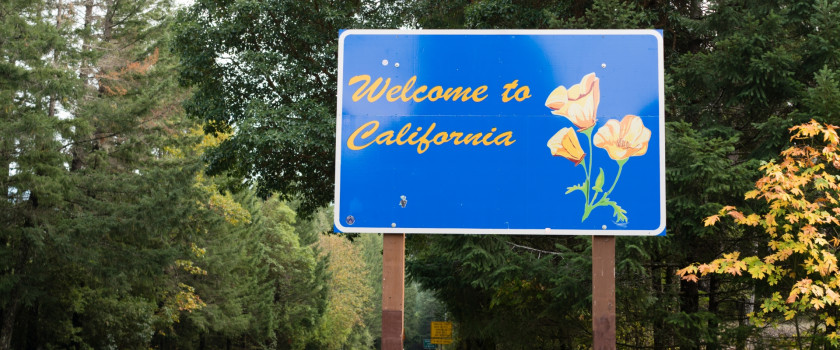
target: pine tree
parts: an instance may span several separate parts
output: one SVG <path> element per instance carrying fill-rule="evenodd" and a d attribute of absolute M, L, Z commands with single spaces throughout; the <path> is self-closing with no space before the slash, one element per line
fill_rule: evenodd
<path fill-rule="evenodd" d="M 20 324 L 27 326 L 29 322 L 20 318 L 33 303 L 33 299 L 46 293 L 49 276 L 41 272 L 47 267 L 44 258 L 55 253 L 47 248 L 61 242 L 55 232 L 65 227 L 61 216 L 70 206 L 61 199 L 72 193 L 64 166 L 68 158 L 58 151 L 62 145 L 54 135 L 67 127 L 67 123 L 59 119 L 54 105 L 74 97 L 78 85 L 71 69 L 55 63 L 63 61 L 66 55 L 73 55 L 73 50 L 63 36 L 68 30 L 61 20 L 63 12 L 58 8 L 58 16 L 50 16 L 51 5 L 42 1 L 11 1 L 0 4 L 0 100 L 0 136 L 0 187 L 4 194 L 4 200 L 0 202 L 0 241 L 0 261 L 3 271 L 0 275 L 0 305 L 3 323 L 0 327 L 0 349 L 8 349 L 23 342 L 17 339 L 28 334 L 14 331 Z M 27 336 L 38 336 L 34 331 Z"/>
<path fill-rule="evenodd" d="M 176 86 L 171 71 L 173 57 L 167 53 L 166 35 L 168 5 L 164 2 L 86 1 L 82 4 L 69 2 L 4 2 L 3 6 L 3 72 L 3 107 L 2 140 L 3 187 L 8 197 L 3 201 L 2 292 L 3 324 L 0 347 L 144 347 L 156 332 L 166 330 L 183 313 L 200 308 L 204 303 L 183 280 L 190 274 L 177 261 L 192 256 L 190 243 L 212 216 L 201 211 L 209 196 L 192 185 L 201 166 L 198 158 L 177 157 L 177 151 L 201 139 L 185 135 L 191 124 L 180 112 L 179 105 L 185 93 Z"/>
<path fill-rule="evenodd" d="M 255 183 L 259 196 L 266 197 L 275 192 L 287 199 L 301 199 L 300 213 L 308 215 L 333 199 L 333 181 L 337 42 L 339 29 L 379 26 L 398 27 L 401 22 L 401 1 L 349 2 L 318 1 L 307 3 L 291 0 L 217 2 L 208 0 L 198 0 L 188 10 L 180 13 L 176 47 L 183 58 L 180 68 L 182 82 L 194 87 L 194 94 L 185 106 L 189 114 L 205 121 L 205 131 L 209 133 L 225 133 L 235 131 L 232 137 L 207 154 L 211 174 L 233 173 Z"/>

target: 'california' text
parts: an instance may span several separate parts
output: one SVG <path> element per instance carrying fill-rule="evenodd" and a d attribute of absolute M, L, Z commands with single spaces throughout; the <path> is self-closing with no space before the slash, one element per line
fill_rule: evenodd
<path fill-rule="evenodd" d="M 440 145 L 451 142 L 455 145 L 489 146 L 494 145 L 507 147 L 516 142 L 511 131 L 507 131 L 494 135 L 498 128 L 492 127 L 488 133 L 466 133 L 455 131 L 448 132 L 444 131 L 433 134 L 437 123 L 431 123 L 424 133 L 422 127 L 416 127 L 415 131 L 411 131 L 413 127 L 411 123 L 406 123 L 397 133 L 393 130 L 385 130 L 377 133 L 380 125 L 379 121 L 373 120 L 362 125 L 351 134 L 347 141 L 347 145 L 350 150 L 361 150 L 373 144 L 384 145 L 416 145 L 418 154 L 423 154 L 431 144 Z"/>

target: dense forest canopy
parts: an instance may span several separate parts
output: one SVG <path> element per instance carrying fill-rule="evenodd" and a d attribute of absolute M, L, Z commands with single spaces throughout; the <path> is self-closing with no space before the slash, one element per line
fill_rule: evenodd
<path fill-rule="evenodd" d="M 784 162 L 780 151 L 811 141 L 790 140 L 789 128 L 811 121 L 840 125 L 840 2 L 833 0 L 560 0 L 399 1 L 198 0 L 180 9 L 167 0 L 12 0 L 0 2 L 0 168 L 0 184 L 5 196 L 0 206 L 0 348 L 243 348 L 328 349 L 377 347 L 380 317 L 381 235 L 346 237 L 331 235 L 338 30 L 349 28 L 557 29 L 660 28 L 665 38 L 667 229 L 666 237 L 620 237 L 617 242 L 617 331 L 619 348 L 834 348 L 838 304 L 831 300 L 820 305 L 785 300 L 798 279 L 753 279 L 753 273 L 725 273 L 728 265 L 680 279 L 694 264 L 774 254 L 781 239 L 767 234 L 766 227 L 725 219 L 712 226 L 706 218 L 734 205 L 742 216 L 774 210 L 771 202 L 745 199 L 772 161 Z M 457 349 L 570 349 L 591 347 L 591 245 L 589 237 L 412 235 L 407 241 L 406 348 L 421 348 L 430 321 L 446 317 L 455 323 Z M 818 270 L 792 268 L 801 277 L 829 281 Z M 833 238 L 837 226 L 825 225 L 810 233 Z M 836 255 L 836 246 L 828 244 L 821 259 Z M 826 188 L 803 190 L 808 196 Z"/>

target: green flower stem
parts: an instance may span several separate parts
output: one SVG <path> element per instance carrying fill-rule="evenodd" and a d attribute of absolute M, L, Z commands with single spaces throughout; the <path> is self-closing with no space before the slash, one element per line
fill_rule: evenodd
<path fill-rule="evenodd" d="M 587 136 L 589 149 L 588 155 L 590 160 L 588 167 L 588 168 L 585 167 L 587 178 L 587 182 L 588 184 L 591 177 L 592 157 L 593 157 L 592 146 L 592 138 L 591 136 L 594 126 L 581 131 L 581 133 L 582 133 Z"/>
<path fill-rule="evenodd" d="M 583 216 L 581 220 L 581 222 L 584 222 L 590 213 L 593 208 L 594 210 L 594 206 L 592 206 L 587 203 L 587 204 L 585 207 L 584 215 Z"/>
<path fill-rule="evenodd" d="M 620 160 L 616 160 L 616 161 L 618 165 L 618 169 L 616 177 L 613 184 L 612 185 L 608 191 L 607 190 L 602 198 L 602 199 L 611 193 L 612 191 L 615 187 L 621 174 L 623 167 L 623 165 L 627 162 L 627 158 Z"/>
<path fill-rule="evenodd" d="M 624 159 L 615 161 L 618 165 L 618 170 L 614 181 L 611 187 L 605 192 L 603 194 L 600 199 L 596 203 L 597 193 L 593 196 L 590 203 L 588 195 L 586 199 L 587 200 L 583 217 L 582 222 L 586 219 L 592 210 L 597 207 L 602 206 L 609 205 L 608 201 L 606 200 L 611 192 L 613 191 L 619 179 L 624 165 L 627 161 L 627 159 Z"/>
<path fill-rule="evenodd" d="M 587 189 L 590 180 L 590 176 L 588 171 L 585 156 L 584 158 L 581 162 L 581 164 L 585 172 L 586 178 L 586 179 L 584 183 L 584 187 L 583 191 L 585 196 L 585 203 L 589 203 L 589 193 Z"/>
<path fill-rule="evenodd" d="M 620 160 L 615 160 L 618 165 L 618 170 L 614 181 L 610 189 L 605 192 L 597 202 L 595 202 L 596 196 L 593 196 L 592 201 L 593 202 L 592 207 L 593 208 L 600 206 L 606 205 L 608 204 L 606 200 L 615 187 L 622 172 L 623 166 L 627 161 L 627 159 Z"/>
<path fill-rule="evenodd" d="M 584 186 L 585 203 L 584 214 L 582 222 L 586 219 L 593 208 L 590 204 L 590 197 L 591 171 L 593 155 L 592 148 L 592 136 L 591 136 L 594 126 L 581 131 L 580 132 L 587 136 L 588 142 L 589 150 L 588 154 L 590 162 L 589 161 L 588 168 L 584 158 L 583 164 L 586 175 L 586 180 Z M 593 198 L 597 196 L 597 192 Z"/>

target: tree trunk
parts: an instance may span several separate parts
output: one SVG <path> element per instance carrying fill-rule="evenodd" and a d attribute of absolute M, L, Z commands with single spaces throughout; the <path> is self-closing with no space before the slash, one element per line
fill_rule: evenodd
<path fill-rule="evenodd" d="M 18 322 L 26 320 L 25 337 L 23 340 L 19 339 L 16 341 L 18 348 L 25 349 L 33 349 L 40 345 L 40 339 L 39 319 L 41 312 L 42 304 L 38 304 L 33 307 L 25 307 L 18 313 L 21 313 L 22 317 L 18 317 Z"/>
<path fill-rule="evenodd" d="M 10 178 L 9 180 L 10 167 L 13 157 L 11 154 L 14 147 L 14 137 L 4 137 L 2 141 L 0 141 L 0 191 L 3 191 L 2 195 L 7 202 L 10 201 L 9 192 Z M 6 243 L 5 238 L 1 243 Z M 2 118 L 6 118 L 5 114 Z"/>
<path fill-rule="evenodd" d="M 707 346 L 707 350 L 717 350 L 721 347 L 718 342 L 718 323 L 716 319 L 719 306 L 717 291 L 719 283 L 717 277 L 711 273 L 709 283 L 709 292 L 708 290 L 709 300 L 708 311 L 716 316 L 708 321 L 708 327 L 710 331 L 712 340 L 710 342 Z"/>
<path fill-rule="evenodd" d="M 679 297 L 679 305 L 681 311 L 690 314 L 696 314 L 699 310 L 699 298 L 698 283 L 682 280 L 681 279 L 679 287 L 680 288 Z M 689 331 L 693 337 L 692 341 L 681 344 L 681 349 L 692 350 L 699 349 L 699 345 L 702 341 L 701 336 L 703 335 L 696 330 Z"/>
<path fill-rule="evenodd" d="M 836 305 L 826 306 L 826 311 L 827 315 L 837 320 L 837 312 L 838 308 Z M 827 336 L 837 331 L 836 325 L 826 325 L 825 330 L 825 335 Z M 832 346 L 829 341 L 823 340 L 824 344 L 823 346 L 824 350 L 837 349 L 837 347 Z"/>
<path fill-rule="evenodd" d="M 2 328 L 0 328 L 0 350 L 8 350 L 12 349 L 11 344 L 12 337 L 14 330 L 14 326 L 20 306 L 20 299 L 16 295 L 17 293 L 12 292 L 12 301 L 7 308 L 3 310 L 3 315 Z"/>
<path fill-rule="evenodd" d="M 118 0 L 113 0 L 109 1 L 106 1 L 106 6 L 107 6 L 105 15 L 103 19 L 103 42 L 108 42 L 112 39 L 113 22 L 113 18 L 117 7 L 119 2 Z"/>
<path fill-rule="evenodd" d="M 680 280 L 680 310 L 687 313 L 694 313 L 698 312 L 699 308 L 699 298 L 698 287 L 697 283 L 683 280 Z"/>
<path fill-rule="evenodd" d="M 90 81 L 90 70 L 89 63 L 85 55 L 90 49 L 91 44 L 90 39 L 92 35 L 93 13 L 94 5 L 93 0 L 87 0 L 85 3 L 85 12 L 83 28 L 84 28 L 84 33 L 82 37 L 82 57 L 79 70 L 79 76 L 83 83 L 83 87 L 88 88 Z M 70 171 L 75 172 L 83 168 L 85 164 L 85 155 L 88 153 L 83 149 L 84 145 L 74 144 L 71 148 L 72 159 L 70 163 Z M 87 134 L 79 138 L 91 138 Z"/>
<path fill-rule="evenodd" d="M 738 310 L 738 322 L 739 328 L 743 328 L 747 324 L 746 309 L 747 304 L 747 300 L 739 298 L 737 302 Z M 735 342 L 736 350 L 746 350 L 746 336 L 741 332 L 739 332 Z"/>
<path fill-rule="evenodd" d="M 7 350 L 11 349 L 13 335 L 18 313 L 20 309 L 21 282 L 17 281 L 9 293 L 10 301 L 7 307 L 2 311 L 2 323 L 0 326 L 0 350 Z M 18 275 L 22 277 L 27 275 L 25 269 L 27 260 L 32 258 L 29 254 L 29 244 L 25 241 L 20 242 L 6 242 L 13 251 L 17 250 L 16 255 L 11 259 L 15 262 L 10 272 L 6 271 L 7 274 Z M 37 196 L 32 192 L 29 198 L 31 207 L 33 211 L 37 210 L 38 206 Z M 35 225 L 29 218 L 25 218 L 23 225 L 25 227 L 34 227 Z"/>
<path fill-rule="evenodd" d="M 50 95 L 48 111 L 48 116 L 51 117 L 55 116 L 56 113 L 57 97 L 55 93 Z M 62 1 L 59 0 L 57 4 L 56 13 L 56 28 L 60 30 L 62 22 L 62 18 L 63 14 L 62 9 Z M 53 65 L 57 65 L 58 61 L 58 50 L 54 50 L 52 59 Z"/>
<path fill-rule="evenodd" d="M 83 54 L 89 51 L 90 46 L 91 28 L 93 20 L 93 9 L 94 5 L 92 0 L 87 0 L 85 3 L 84 30 L 84 34 L 82 37 L 82 45 L 81 50 Z M 89 85 L 89 71 L 88 62 L 84 55 L 81 60 L 79 76 L 82 80 L 82 82 L 85 87 Z"/>
<path fill-rule="evenodd" d="M 665 325 L 665 320 L 663 315 L 664 310 L 655 309 L 653 315 L 653 346 L 654 350 L 663 350 L 667 348 L 667 331 Z M 662 273 L 661 268 L 655 267 L 651 267 L 652 291 L 659 301 L 664 298 L 664 292 L 662 284 Z M 662 305 L 662 303 L 658 303 L 658 305 Z"/>

